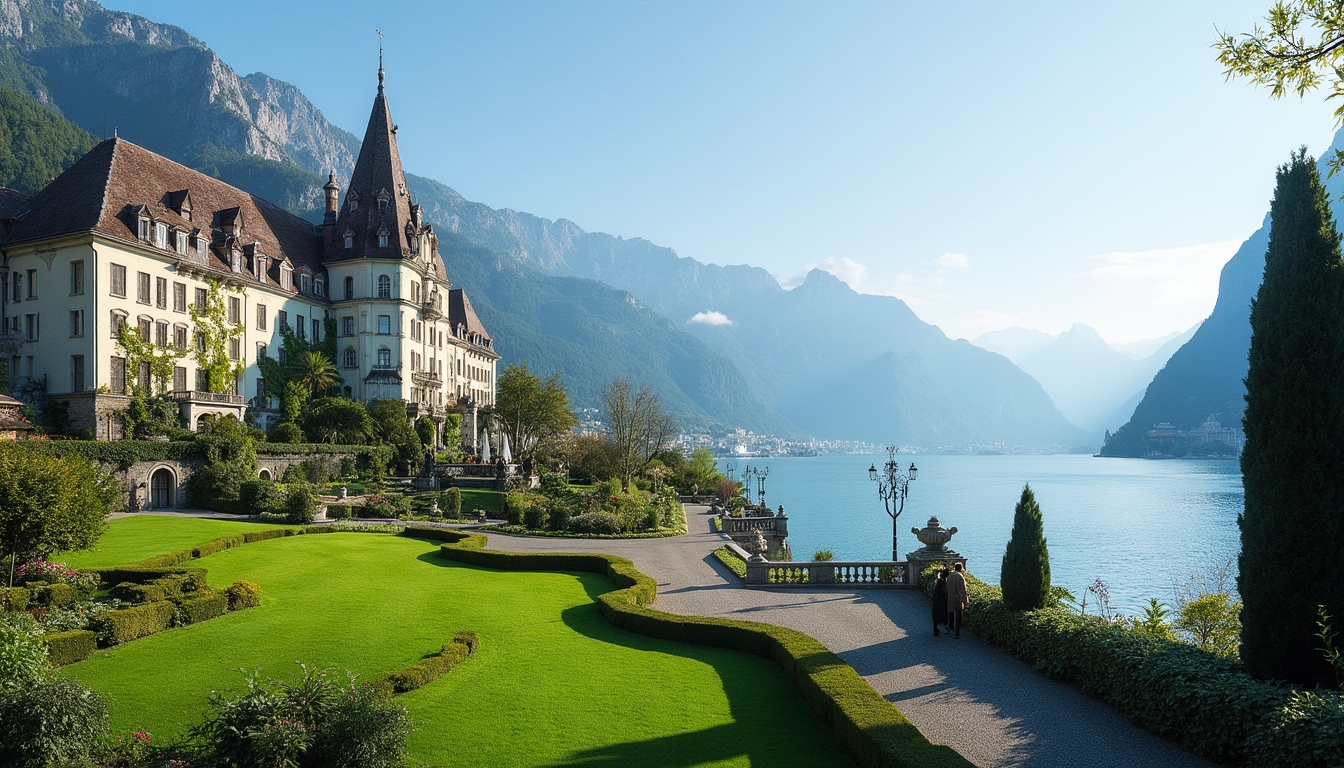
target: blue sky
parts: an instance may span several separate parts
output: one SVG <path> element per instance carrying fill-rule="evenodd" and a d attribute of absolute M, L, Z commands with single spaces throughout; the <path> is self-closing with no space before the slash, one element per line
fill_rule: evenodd
<path fill-rule="evenodd" d="M 298 85 L 334 123 L 360 135 L 375 85 L 378 26 L 386 33 L 388 88 L 406 168 L 448 184 L 472 200 L 575 222 L 588 230 L 643 237 L 705 262 L 761 265 L 789 285 L 813 266 L 825 267 L 864 292 L 898 295 L 954 338 L 1018 324 L 1057 333 L 1079 320 L 1119 343 L 1181 330 L 1204 318 L 1214 303 L 1218 270 L 1267 211 L 1275 169 L 1297 145 L 1323 152 L 1333 133 L 1332 109 L 1318 96 L 1277 102 L 1243 82 L 1225 82 L 1211 49 L 1215 27 L 1248 30 L 1269 2 L 986 3 L 621 3 L 266 2 L 235 0 L 221 5 L 158 0 L 108 0 L 107 5 L 182 26 L 211 45 L 241 74 L 260 71 Z"/>

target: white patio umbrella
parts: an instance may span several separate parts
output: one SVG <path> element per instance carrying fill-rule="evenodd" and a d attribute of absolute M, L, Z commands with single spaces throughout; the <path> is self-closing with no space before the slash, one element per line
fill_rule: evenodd
<path fill-rule="evenodd" d="M 491 459 L 490 450 L 489 435 L 487 430 L 482 430 L 480 442 L 480 457 L 482 462 L 487 462 Z"/>
<path fill-rule="evenodd" d="M 511 463 L 513 458 L 507 433 L 502 433 L 501 438 L 502 439 L 501 454 L 506 463 Z"/>

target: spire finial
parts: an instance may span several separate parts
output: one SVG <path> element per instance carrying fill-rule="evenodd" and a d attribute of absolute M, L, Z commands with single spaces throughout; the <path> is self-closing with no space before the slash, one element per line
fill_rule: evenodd
<path fill-rule="evenodd" d="M 384 77 L 383 58 L 383 43 L 384 35 L 381 31 L 381 29 L 376 29 L 379 39 L 379 57 L 378 80 L 378 86 L 380 94 L 383 90 Z"/>

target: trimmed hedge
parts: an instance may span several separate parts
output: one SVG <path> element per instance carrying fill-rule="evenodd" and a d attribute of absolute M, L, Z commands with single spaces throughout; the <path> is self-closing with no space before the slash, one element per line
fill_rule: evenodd
<path fill-rule="evenodd" d="M 118 585 L 124 582 L 135 584 L 149 584 L 161 579 L 177 579 L 182 581 L 181 591 L 196 591 L 206 586 L 206 569 L 197 567 L 149 567 L 138 565 L 121 566 L 87 569 L 87 572 L 98 574 L 103 585 Z"/>
<path fill-rule="evenodd" d="M 327 519 L 332 520 L 337 520 L 350 519 L 352 516 L 352 509 L 350 504 L 329 504 L 327 507 Z"/>
<path fill-rule="evenodd" d="M 346 445 L 299 443 L 257 443 L 256 448 L 257 455 L 349 455 L 355 457 L 357 469 L 384 468 L 391 463 L 394 453 L 392 446 L 384 445 Z"/>
<path fill-rule="evenodd" d="M 774 625 L 728 619 L 671 614 L 645 607 L 656 598 L 656 581 L 636 570 L 630 560 L 609 555 L 556 553 L 518 553 L 484 550 L 486 536 L 448 530 L 457 540 L 440 547 L 441 556 L 454 561 L 501 570 L 554 570 L 591 572 L 605 575 L 618 589 L 597 596 L 598 609 L 614 626 L 648 636 L 742 651 L 770 659 L 785 670 L 816 715 L 829 727 L 841 745 L 859 765 L 868 768 L 968 768 L 971 764 L 949 747 L 931 744 L 897 708 L 877 693 L 856 671 L 810 635 Z"/>
<path fill-rule="evenodd" d="M 246 542 L 243 534 L 235 534 L 216 539 L 197 546 L 192 549 L 192 557 L 197 559 L 231 548 L 243 545 Z"/>
<path fill-rule="evenodd" d="M 741 579 L 745 580 L 746 576 L 746 563 L 731 549 L 726 545 L 715 550 L 713 555 L 722 563 Z"/>
<path fill-rule="evenodd" d="M 71 605 L 74 601 L 76 596 L 74 588 L 67 584 L 61 583 L 53 583 L 40 586 L 30 590 L 30 602 L 37 605 L 56 607 L 63 607 Z"/>
<path fill-rule="evenodd" d="M 166 597 L 165 590 L 157 584 L 137 584 L 129 582 L 123 582 L 118 584 L 108 592 L 114 598 L 135 604 L 151 603 L 164 601 Z"/>
<path fill-rule="evenodd" d="M 249 531 L 242 534 L 244 543 L 251 543 L 278 538 L 282 538 L 288 535 L 293 535 L 287 533 L 286 529 L 275 528 L 256 531 Z"/>
<path fill-rule="evenodd" d="M 178 625 L 189 625 L 194 624 L 224 615 L 229 610 L 229 599 L 227 593 L 210 591 L 183 599 L 177 605 L 176 618 Z"/>
<path fill-rule="evenodd" d="M 9 611 L 24 611 L 27 607 L 31 597 L 30 591 L 22 587 L 0 587 L 0 610 Z"/>
<path fill-rule="evenodd" d="M 404 670 L 389 675 L 387 679 L 391 684 L 394 693 L 405 693 L 419 688 L 437 679 L 450 671 L 474 652 L 480 642 L 474 632 L 458 632 L 451 642 L 444 644 L 438 653 L 423 659 Z"/>
<path fill-rule="evenodd" d="M 189 461 L 205 458 L 204 445 L 194 441 L 150 441 L 128 440 L 105 441 L 65 440 L 58 441 L 44 440 L 18 441 L 18 446 L 32 451 L 60 457 L 79 455 L 98 462 L 115 465 L 123 470 L 138 462 L 145 461 Z"/>
<path fill-rule="evenodd" d="M 259 586 L 253 582 L 244 580 L 238 580 L 224 590 L 228 604 L 228 610 L 235 611 L 257 606 L 261 600 L 261 592 Z"/>
<path fill-rule="evenodd" d="M 90 625 L 95 628 L 101 645 L 110 646 L 132 641 L 166 629 L 172 625 L 176 612 L 176 607 L 172 602 L 163 601 L 140 605 L 125 609 L 103 612 L 96 617 Z"/>
<path fill-rule="evenodd" d="M 1017 612 L 1004 606 L 1000 589 L 967 575 L 968 603 L 965 625 L 986 641 L 1031 664 L 1048 677 L 1068 682 L 1112 705 L 1138 726 L 1212 760 L 1266 765 L 1335 766 L 1344 743 L 1344 695 L 1331 692 L 1309 694 L 1253 679 L 1241 665 L 1184 643 L 1137 634 L 1122 627 L 1056 607 Z M 1334 754 L 1336 763 L 1318 759 L 1321 754 Z"/>
<path fill-rule="evenodd" d="M 43 635 L 38 638 L 48 646 L 48 662 L 55 668 L 81 661 L 92 655 L 97 650 L 97 637 L 94 631 L 80 629 Z"/>

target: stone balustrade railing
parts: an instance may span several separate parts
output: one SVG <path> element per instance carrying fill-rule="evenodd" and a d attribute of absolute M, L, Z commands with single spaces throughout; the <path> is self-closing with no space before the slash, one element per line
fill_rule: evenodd
<path fill-rule="evenodd" d="M 722 525 L 721 531 L 726 534 L 743 533 L 751 533 L 757 531 L 764 533 L 772 533 L 782 536 L 787 536 L 787 516 L 777 516 L 768 517 L 721 517 Z"/>

